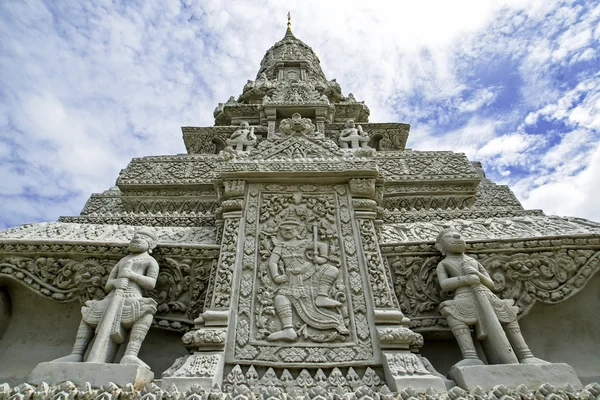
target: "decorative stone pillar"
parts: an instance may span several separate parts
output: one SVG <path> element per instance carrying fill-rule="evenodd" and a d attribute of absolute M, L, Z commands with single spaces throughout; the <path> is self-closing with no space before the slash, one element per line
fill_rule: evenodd
<path fill-rule="evenodd" d="M 321 134 L 325 134 L 325 124 L 327 116 L 327 109 L 325 108 L 319 108 L 315 109 L 315 120 L 317 129 Z"/>
<path fill-rule="evenodd" d="M 357 224 L 360 243 L 371 290 L 376 329 L 381 351 L 383 367 L 387 385 L 393 391 L 400 391 L 409 386 L 419 390 L 425 390 L 430 387 L 442 391 L 446 389 L 444 378 L 434 370 L 429 361 L 415 352 L 423 345 L 423 339 L 421 335 L 411 331 L 408 325 L 410 320 L 403 315 L 391 284 L 391 278 L 381 255 L 378 242 L 375 221 L 377 214 L 377 204 L 375 200 L 377 192 L 374 179 L 354 178 L 349 181 L 352 203 Z"/>
<path fill-rule="evenodd" d="M 238 248 L 244 244 L 237 239 L 244 236 L 240 231 L 241 222 L 245 188 L 245 180 L 228 180 L 223 182 L 222 203 L 223 230 L 221 238 L 221 247 L 220 254 L 216 269 L 212 275 L 207 290 L 207 305 L 203 313 L 195 321 L 195 329 L 185 334 L 182 340 L 185 347 L 189 349 L 192 354 L 179 358 L 169 369 L 164 372 L 161 386 L 166 390 L 170 389 L 174 386 L 180 391 L 186 391 L 195 384 L 209 390 L 216 384 L 221 385 L 223 378 L 223 374 L 225 350 L 225 340 L 229 323 L 231 308 L 232 288 L 238 262 L 237 258 Z"/>
<path fill-rule="evenodd" d="M 272 138 L 275 133 L 276 125 L 276 109 L 272 107 L 265 107 L 265 113 L 267 121 L 267 139 Z"/>

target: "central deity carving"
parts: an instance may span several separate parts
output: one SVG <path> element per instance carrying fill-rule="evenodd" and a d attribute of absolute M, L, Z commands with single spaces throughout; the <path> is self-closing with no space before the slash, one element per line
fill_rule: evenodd
<path fill-rule="evenodd" d="M 321 221 L 310 208 L 320 207 L 316 204 L 315 198 L 307 199 L 298 193 L 292 196 L 292 204 L 264 225 L 262 233 L 269 254 L 263 266 L 263 282 L 271 281 L 269 286 L 259 290 L 259 297 L 272 292 L 274 310 L 282 328 L 267 335 L 266 341 L 297 341 L 300 336 L 320 342 L 342 339 L 349 333 L 345 316 L 347 309 L 343 303 L 344 295 L 336 286 L 340 272 L 337 266 L 337 257 L 331 252 L 330 245 L 327 241 L 327 231 L 332 232 L 332 228 L 326 221 Z M 257 322 L 261 324 L 260 317 Z"/>

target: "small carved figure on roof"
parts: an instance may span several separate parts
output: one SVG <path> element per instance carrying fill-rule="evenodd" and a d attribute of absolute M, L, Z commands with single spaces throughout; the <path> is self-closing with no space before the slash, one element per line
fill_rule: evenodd
<path fill-rule="evenodd" d="M 235 150 L 240 151 L 248 151 L 253 150 L 257 143 L 257 138 L 254 132 L 254 127 L 250 127 L 248 121 L 242 121 L 239 128 L 233 132 L 230 138 L 226 140 L 227 146 L 231 147 Z"/>
<path fill-rule="evenodd" d="M 341 131 L 339 139 L 339 144 L 342 149 L 351 149 L 368 148 L 367 144 L 370 139 L 367 133 L 363 131 L 362 126 L 355 127 L 355 123 L 353 119 L 348 119 L 345 125 L 345 128 Z"/>
<path fill-rule="evenodd" d="M 477 260 L 464 254 L 467 245 L 458 231 L 453 228 L 447 228 L 440 232 L 436 241 L 436 246 L 446 257 L 437 265 L 437 276 L 442 290 L 454 293 L 454 298 L 440 303 L 440 311 L 445 317 L 460 347 L 464 359 L 454 366 L 480 365 L 484 364 L 477 355 L 469 326 L 474 324 L 477 339 L 481 341 L 487 359 L 490 364 L 508 364 L 512 363 L 539 364 L 546 362 L 533 356 L 522 335 L 517 320 L 518 307 L 513 305 L 514 301 L 510 299 L 503 300 L 497 297 L 492 291 L 495 285 L 485 268 Z"/>

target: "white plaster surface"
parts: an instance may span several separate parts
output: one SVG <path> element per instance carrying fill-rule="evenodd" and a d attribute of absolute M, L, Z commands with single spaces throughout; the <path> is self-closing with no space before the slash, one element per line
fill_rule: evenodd
<path fill-rule="evenodd" d="M 573 367 L 584 385 L 594 382 L 600 382 L 600 311 L 600 274 L 595 274 L 582 291 L 564 302 L 556 305 L 545 305 L 538 302 L 520 321 L 521 328 L 525 339 L 536 357 L 555 363 L 567 363 Z"/>

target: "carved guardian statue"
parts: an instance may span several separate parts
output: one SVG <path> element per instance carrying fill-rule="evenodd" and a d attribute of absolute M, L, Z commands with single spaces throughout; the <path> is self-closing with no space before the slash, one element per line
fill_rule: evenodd
<path fill-rule="evenodd" d="M 134 233 L 128 248 L 129 254 L 120 260 L 113 268 L 108 278 L 105 289 L 109 293 L 103 300 L 88 300 L 82 308 L 82 320 L 79 327 L 73 349 L 70 355 L 54 360 L 54 362 L 82 362 L 88 346 L 95 335 L 95 341 L 86 362 L 97 363 L 112 363 L 120 345 L 125 342 L 129 331 L 129 341 L 120 363 L 135 365 L 150 369 L 148 365 L 138 358 L 138 353 L 149 329 L 157 309 L 157 301 L 142 296 L 142 289 L 149 290 L 154 288 L 158 276 L 159 268 L 157 261 L 149 254 L 156 245 L 156 238 L 149 232 L 141 230 Z"/>
<path fill-rule="evenodd" d="M 436 241 L 436 246 L 446 257 L 437 265 L 437 277 L 443 291 L 454 292 L 454 298 L 440 303 L 440 313 L 446 317 L 448 324 L 460 347 L 464 359 L 454 366 L 484 365 L 477 355 L 469 326 L 475 325 L 476 339 L 480 340 L 489 364 L 510 364 L 514 363 L 533 364 L 542 364 L 547 362 L 534 357 L 522 335 L 517 320 L 518 307 L 513 305 L 513 300 L 502 300 L 493 293 L 494 283 L 484 267 L 476 260 L 464 254 L 466 245 L 459 232 L 451 227 L 440 231 Z"/>

